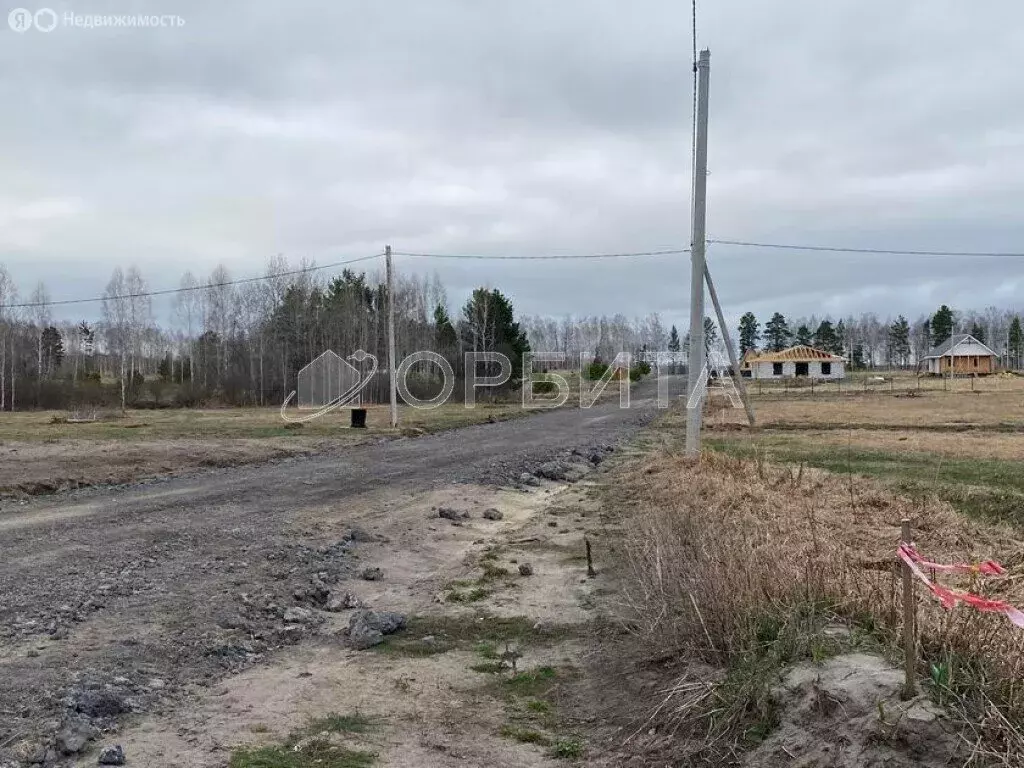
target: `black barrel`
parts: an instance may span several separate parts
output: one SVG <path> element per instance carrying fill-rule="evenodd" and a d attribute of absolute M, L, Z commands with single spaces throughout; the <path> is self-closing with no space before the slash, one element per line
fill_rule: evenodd
<path fill-rule="evenodd" d="M 353 408 L 351 411 L 351 428 L 366 428 L 366 422 L 367 410 L 364 408 Z"/>

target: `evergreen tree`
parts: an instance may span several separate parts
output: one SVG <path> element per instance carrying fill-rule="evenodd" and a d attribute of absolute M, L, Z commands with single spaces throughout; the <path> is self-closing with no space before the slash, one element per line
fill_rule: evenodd
<path fill-rule="evenodd" d="M 746 312 L 741 318 L 739 324 L 739 344 L 741 356 L 749 350 L 756 348 L 760 336 L 759 325 L 755 315 L 751 312 Z"/>
<path fill-rule="evenodd" d="M 668 345 L 668 351 L 674 355 L 678 354 L 681 349 L 681 343 L 677 328 L 674 324 L 671 327 Z"/>
<path fill-rule="evenodd" d="M 435 335 L 436 342 L 439 350 L 451 350 L 457 345 L 458 337 L 456 332 L 451 322 L 446 309 L 442 303 L 438 303 L 434 311 Z"/>
<path fill-rule="evenodd" d="M 171 353 L 167 353 L 161 360 L 157 368 L 157 372 L 161 380 L 166 381 L 171 381 L 173 374 L 173 361 Z"/>
<path fill-rule="evenodd" d="M 864 349 L 862 344 L 858 343 L 854 345 L 851 360 L 851 368 L 858 369 L 862 369 L 866 367 L 864 355 Z"/>
<path fill-rule="evenodd" d="M 526 334 L 515 320 L 512 304 L 499 290 L 481 287 L 474 290 L 471 297 L 464 306 L 462 327 L 464 344 L 467 351 L 479 351 L 498 352 L 508 357 L 512 365 L 511 383 L 518 381 L 521 376 L 523 355 L 530 349 Z M 488 365 L 488 375 L 494 372 L 495 366 Z"/>
<path fill-rule="evenodd" d="M 835 354 L 841 354 L 841 348 L 835 328 L 830 320 L 823 320 L 814 334 L 813 343 L 816 348 Z M 838 346 L 840 351 L 836 352 Z"/>
<path fill-rule="evenodd" d="M 847 331 L 845 323 L 843 320 L 839 320 L 835 326 L 836 346 L 831 351 L 835 354 L 845 357 L 846 355 L 847 343 Z"/>
<path fill-rule="evenodd" d="M 953 332 L 954 318 L 953 312 L 947 305 L 943 304 L 933 316 L 930 322 L 931 344 L 934 346 L 938 346 L 950 338 Z"/>
<path fill-rule="evenodd" d="M 1021 359 L 1024 354 L 1024 329 L 1022 329 L 1021 321 L 1019 316 L 1015 315 L 1012 320 L 1009 328 L 1008 339 L 1009 352 L 1012 359 L 1012 363 L 1015 369 L 1021 368 Z"/>
<path fill-rule="evenodd" d="M 890 354 L 890 361 L 894 361 L 903 366 L 907 364 L 911 350 L 910 343 L 910 328 L 908 320 L 901 314 L 888 329 L 888 342 Z"/>
<path fill-rule="evenodd" d="M 709 316 L 705 316 L 703 324 L 704 326 L 704 338 L 705 360 L 706 362 L 710 360 L 711 351 L 717 342 L 719 338 L 717 327 L 713 320 Z M 683 342 L 683 348 L 689 355 L 690 339 L 690 334 L 687 333 Z"/>
<path fill-rule="evenodd" d="M 42 363 L 42 369 L 46 371 L 46 375 L 53 376 L 59 369 L 64 356 L 62 336 L 59 330 L 52 325 L 45 327 L 41 334 L 40 349 L 40 356 Z"/>
<path fill-rule="evenodd" d="M 797 328 L 796 335 L 796 343 L 802 345 L 811 345 L 812 341 L 812 334 L 810 329 L 806 324 L 802 324 Z"/>
<path fill-rule="evenodd" d="M 975 321 L 972 325 L 970 335 L 982 343 L 986 343 L 986 336 L 984 327 L 979 322 Z"/>
<path fill-rule="evenodd" d="M 781 313 L 776 312 L 765 326 L 765 331 L 764 336 L 768 350 L 777 352 L 786 348 L 789 344 L 792 335 L 787 324 L 785 317 Z"/>

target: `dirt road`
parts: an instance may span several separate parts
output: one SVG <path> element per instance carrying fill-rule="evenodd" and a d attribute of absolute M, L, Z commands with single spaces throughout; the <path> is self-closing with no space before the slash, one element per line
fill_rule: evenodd
<path fill-rule="evenodd" d="M 0 541 L 5 555 L 0 565 L 0 750 L 0 765 L 71 765 L 81 746 L 143 714 L 155 716 L 178 707 L 193 693 L 238 673 L 288 658 L 284 650 L 324 631 L 324 589 L 335 593 L 353 585 L 397 608 L 410 607 L 454 564 L 445 560 L 480 548 L 480 532 L 439 526 L 433 507 L 449 498 L 471 505 L 496 498 L 496 486 L 515 486 L 548 460 L 573 455 L 577 463 L 598 463 L 609 448 L 633 435 L 655 415 L 652 383 L 636 391 L 631 410 L 607 404 L 588 410 L 568 409 L 435 435 L 354 447 L 334 455 L 291 459 L 255 467 L 220 470 L 114 491 L 94 489 L 23 504 L 0 515 Z M 362 581 L 363 569 L 382 567 L 384 581 Z M 424 544 L 428 537 L 456 542 L 433 548 Z M 163 765 L 154 754 L 137 764 Z M 197 765 L 225 764 L 223 756 Z"/>

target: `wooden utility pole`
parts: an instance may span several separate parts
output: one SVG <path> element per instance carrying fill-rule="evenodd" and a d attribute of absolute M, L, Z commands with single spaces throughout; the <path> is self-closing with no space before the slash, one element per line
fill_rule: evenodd
<path fill-rule="evenodd" d="M 755 426 L 755 415 L 751 404 L 749 400 L 747 390 L 740 371 L 739 361 L 729 333 L 713 281 L 705 260 L 704 272 L 707 282 L 708 292 L 714 306 L 719 325 L 729 358 L 733 378 L 746 412 L 750 426 Z M 812 394 L 813 392 L 813 379 L 812 381 Z"/>
<path fill-rule="evenodd" d="M 906 699 L 916 695 L 916 640 L 915 629 L 916 607 L 914 601 L 913 576 L 908 565 L 901 560 L 902 572 L 903 607 L 903 632 L 905 681 L 903 694 Z M 901 522 L 901 543 L 911 545 L 910 520 L 904 517 Z"/>
<path fill-rule="evenodd" d="M 396 359 L 395 322 L 395 296 L 394 275 L 391 246 L 387 244 L 385 248 L 387 289 L 388 295 L 388 360 L 390 403 L 390 423 L 393 428 L 398 426 Z"/>
<path fill-rule="evenodd" d="M 707 136 L 709 97 L 710 51 L 706 49 L 700 52 L 698 63 L 698 82 L 696 128 L 696 141 L 694 161 L 691 261 L 691 289 L 690 336 L 688 356 L 686 456 L 699 456 L 701 445 L 700 435 L 704 390 L 706 386 L 704 351 L 704 295 L 706 232 Z"/>

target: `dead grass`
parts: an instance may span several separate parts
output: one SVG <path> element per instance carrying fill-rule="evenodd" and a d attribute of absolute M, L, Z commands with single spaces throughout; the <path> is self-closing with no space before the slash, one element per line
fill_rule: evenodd
<path fill-rule="evenodd" d="M 976 391 L 961 388 L 955 391 L 925 390 L 916 397 L 896 397 L 886 389 L 853 392 L 837 395 L 834 390 L 812 396 L 803 390 L 788 396 L 757 396 L 756 388 L 752 390 L 759 424 L 766 427 L 832 428 L 841 424 L 879 428 L 894 426 L 908 428 L 976 425 L 1016 427 L 1024 430 L 1024 378 L 1013 377 L 1010 384 L 997 384 L 995 379 L 981 380 Z M 719 415 L 719 421 L 743 424 L 744 412 L 731 410 Z M 961 379 L 956 386 L 963 387 Z"/>
<path fill-rule="evenodd" d="M 67 413 L 62 411 L 17 412 L 0 414 L 4 440 L 30 441 L 71 438 L 89 440 L 141 440 L 161 438 L 245 439 L 289 437 L 329 437 L 339 439 L 359 439 L 368 434 L 399 434 L 401 430 L 391 430 L 388 406 L 367 406 L 367 430 L 351 430 L 349 409 L 341 409 L 292 429 L 281 418 L 279 408 L 167 409 L 163 410 L 128 410 L 123 418 L 82 423 L 67 423 Z M 497 419 L 513 418 L 522 410 L 514 403 L 493 404 L 479 403 L 472 409 L 453 403 L 431 410 L 400 407 L 400 426 L 432 432 Z M 292 410 L 290 416 L 309 413 Z"/>
<path fill-rule="evenodd" d="M 683 654 L 726 667 L 726 677 L 714 685 L 685 683 L 659 716 L 703 745 L 687 758 L 717 764 L 771 728 L 773 720 L 767 689 L 781 664 L 830 652 L 821 643 L 823 625 L 838 620 L 850 622 L 881 643 L 892 642 L 901 628 L 895 551 L 901 517 L 909 517 L 919 549 L 938 560 L 998 559 L 1012 570 L 1009 578 L 972 588 L 1024 605 L 1024 583 L 1018 578 L 1024 562 L 1024 548 L 1005 526 L 981 524 L 965 518 L 937 499 L 924 504 L 901 498 L 871 482 L 710 453 L 696 464 L 664 450 L 623 475 L 620 492 L 643 510 L 633 522 L 627 543 L 630 574 L 625 595 L 635 614 L 636 635 L 648 644 L 651 657 Z M 1024 672 L 1024 635 L 1000 616 L 983 615 L 961 607 L 949 613 L 918 589 L 922 678 L 933 668 L 947 671 L 935 690 L 961 711 L 964 725 L 974 730 L 968 760 L 997 759 L 1018 766 L 1024 759 L 1024 739 L 1011 724 L 1024 717 L 1024 693 L 1017 684 Z"/>
<path fill-rule="evenodd" d="M 982 429 L 968 432 L 949 432 L 914 429 L 879 429 L 856 429 L 810 430 L 793 436 L 802 442 L 824 445 L 834 445 L 894 452 L 926 453 L 952 458 L 971 458 L 1019 461 L 1024 459 L 1024 433 L 1006 433 Z"/>

